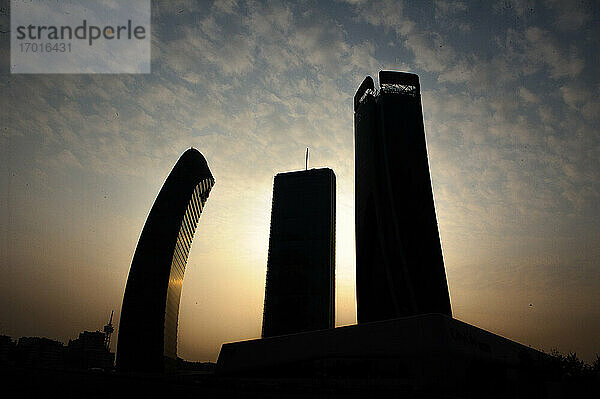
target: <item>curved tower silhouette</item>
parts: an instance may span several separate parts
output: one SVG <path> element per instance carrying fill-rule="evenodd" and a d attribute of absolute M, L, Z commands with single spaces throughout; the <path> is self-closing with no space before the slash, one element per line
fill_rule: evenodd
<path fill-rule="evenodd" d="M 199 218 L 210 191 L 215 182 L 205 159 L 200 152 L 192 148 L 186 151 L 180 158 L 167 178 L 151 210 L 143 229 L 134 255 L 124 295 L 119 327 L 117 353 L 117 369 L 124 371 L 163 371 L 165 363 L 165 358 L 176 359 L 177 349 L 177 335 L 179 304 L 186 263 L 194 234 Z"/>

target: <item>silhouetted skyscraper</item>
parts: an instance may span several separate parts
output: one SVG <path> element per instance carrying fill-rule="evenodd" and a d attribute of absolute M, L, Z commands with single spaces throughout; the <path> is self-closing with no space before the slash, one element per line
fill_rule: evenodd
<path fill-rule="evenodd" d="M 123 301 L 118 336 L 117 359 L 117 368 L 124 371 L 162 371 L 165 358 L 176 359 L 178 318 L 179 304 L 186 263 L 197 224 L 205 203 L 214 184 L 214 179 L 204 158 L 200 152 L 194 149 L 189 149 L 180 158 L 167 178 L 151 210 L 139 240 L 130 270 Z"/>
<path fill-rule="evenodd" d="M 355 128 L 356 260 L 357 316 L 359 323 L 427 313 L 441 313 L 452 316 L 431 186 L 421 104 L 419 78 L 414 74 L 386 71 L 381 71 L 379 75 L 380 89 L 376 90 L 371 76 L 365 79 L 354 96 Z"/>
<path fill-rule="evenodd" d="M 267 273 L 262 332 L 262 337 L 268 337 L 305 331 L 333 328 L 335 323 L 335 214 L 336 193 L 335 174 L 331 169 L 325 168 L 277 174 L 274 181 Z"/>

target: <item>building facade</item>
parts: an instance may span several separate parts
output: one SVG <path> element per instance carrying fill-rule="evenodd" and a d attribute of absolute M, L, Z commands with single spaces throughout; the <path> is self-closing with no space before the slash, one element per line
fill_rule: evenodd
<path fill-rule="evenodd" d="M 270 233 L 262 333 L 263 338 L 306 331 L 334 328 L 335 323 L 335 226 L 336 204 L 336 178 L 332 169 L 324 168 L 277 174 L 274 181 Z"/>
<path fill-rule="evenodd" d="M 14 360 L 17 367 L 28 368 L 55 369 L 63 369 L 65 366 L 65 347 L 61 342 L 43 337 L 20 337 L 16 344 Z"/>
<path fill-rule="evenodd" d="M 180 158 L 167 178 L 151 210 L 140 237 L 133 259 L 124 295 L 118 335 L 117 358 L 117 368 L 123 371 L 160 371 L 164 369 L 165 360 L 171 359 L 175 360 L 177 355 L 177 335 L 179 304 L 186 263 L 197 224 L 212 187 L 215 182 L 205 159 L 200 152 L 194 149 L 188 149 Z"/>
<path fill-rule="evenodd" d="M 114 355 L 105 344 L 105 340 L 106 336 L 104 332 L 100 331 L 84 331 L 79 334 L 78 339 L 69 340 L 66 350 L 66 362 L 69 367 L 73 368 L 86 370 L 96 368 L 107 370 L 112 369 L 114 365 Z"/>
<path fill-rule="evenodd" d="M 428 313 L 440 313 L 451 316 L 451 309 L 432 191 L 423 121 L 418 75 L 400 72 L 380 71 L 379 76 L 380 88 L 376 91 L 372 77 L 367 77 L 360 86 L 354 98 L 355 140 L 355 189 L 357 318 L 359 323 L 376 321 Z"/>

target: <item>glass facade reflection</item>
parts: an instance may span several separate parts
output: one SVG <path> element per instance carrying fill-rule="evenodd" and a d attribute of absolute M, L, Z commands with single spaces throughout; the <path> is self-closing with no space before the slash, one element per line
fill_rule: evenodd
<path fill-rule="evenodd" d="M 177 336 L 179 305 L 186 264 L 197 224 L 214 182 L 214 179 L 202 154 L 193 148 L 183 154 L 169 175 L 152 208 L 140 237 L 132 263 L 124 296 L 120 321 L 117 354 L 117 367 L 123 371 L 160 371 L 164 369 L 165 359 L 177 359 Z"/>

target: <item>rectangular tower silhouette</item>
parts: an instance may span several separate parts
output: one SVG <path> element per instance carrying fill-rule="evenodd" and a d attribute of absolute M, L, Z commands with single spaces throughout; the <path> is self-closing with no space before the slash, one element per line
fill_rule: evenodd
<path fill-rule="evenodd" d="M 274 180 L 269 247 L 262 332 L 262 338 L 267 337 L 321 329 L 333 328 L 335 321 L 335 239 L 336 183 L 335 173 L 330 169 L 324 168 L 277 174 Z"/>
<path fill-rule="evenodd" d="M 357 318 L 359 323 L 375 321 L 428 313 L 441 313 L 451 316 L 451 309 L 432 191 L 424 129 L 418 75 L 400 72 L 380 71 L 379 76 L 380 88 L 376 91 L 372 78 L 367 76 L 354 97 L 355 135 L 355 185 Z"/>

